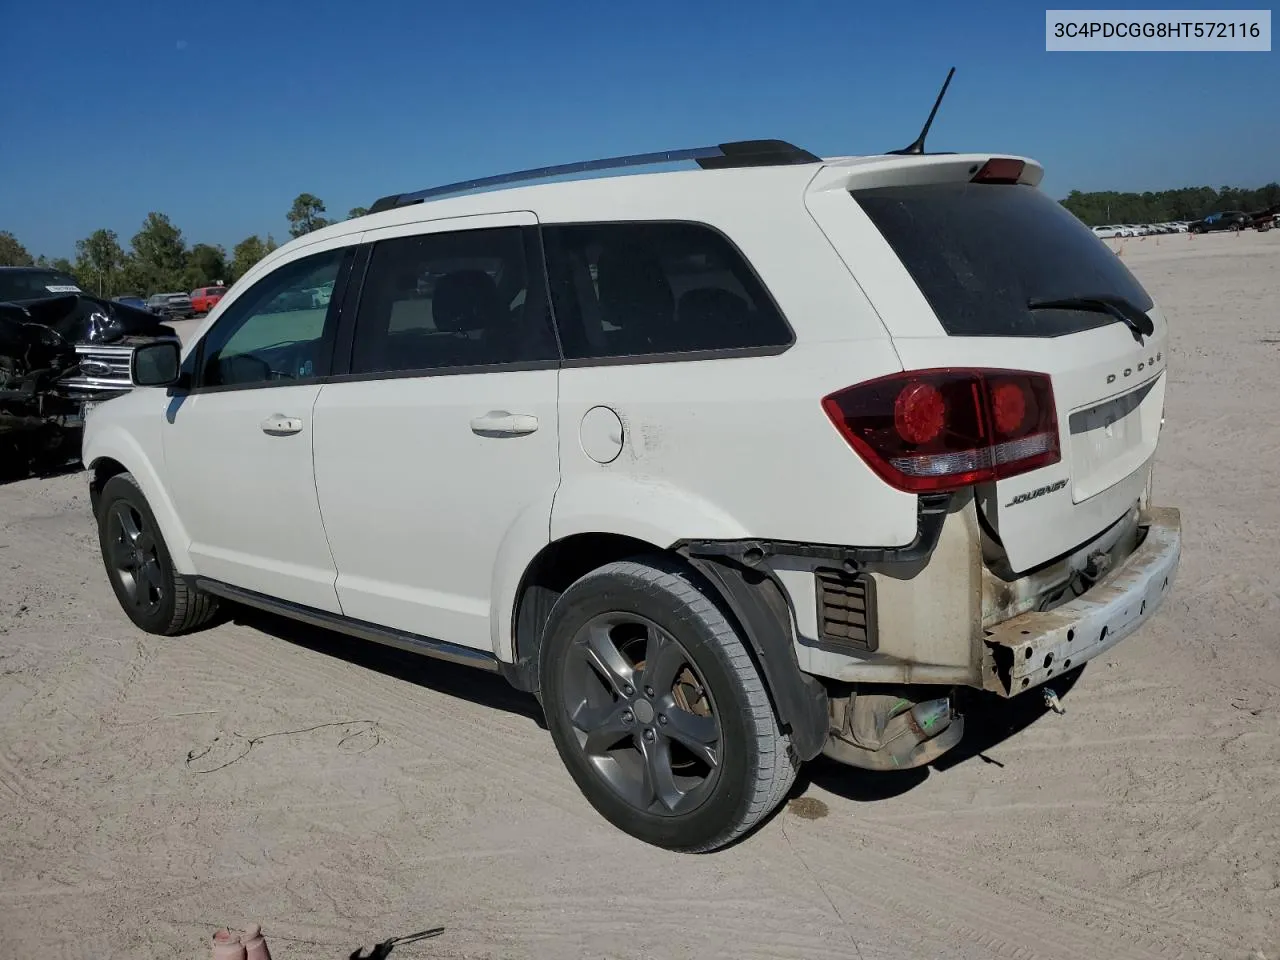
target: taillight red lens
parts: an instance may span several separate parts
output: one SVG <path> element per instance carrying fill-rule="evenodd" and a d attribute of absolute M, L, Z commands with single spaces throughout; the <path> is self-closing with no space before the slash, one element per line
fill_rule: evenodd
<path fill-rule="evenodd" d="M 941 393 L 932 385 L 921 381 L 905 386 L 895 399 L 894 410 L 895 428 L 904 439 L 916 444 L 924 444 L 937 438 L 944 428 L 946 409 Z"/>
<path fill-rule="evenodd" d="M 998 434 L 1006 436 L 1015 434 L 1025 421 L 1027 406 L 1025 388 L 1020 382 L 1005 380 L 991 383 L 990 393 L 993 421 Z"/>
<path fill-rule="evenodd" d="M 910 492 L 942 491 L 1002 479 L 1058 462 L 1061 458 L 1056 410 L 1050 378 L 1043 374 L 1020 371 L 937 369 L 898 374 L 850 387 L 822 399 L 823 408 L 839 431 L 862 458 L 891 485 Z"/>

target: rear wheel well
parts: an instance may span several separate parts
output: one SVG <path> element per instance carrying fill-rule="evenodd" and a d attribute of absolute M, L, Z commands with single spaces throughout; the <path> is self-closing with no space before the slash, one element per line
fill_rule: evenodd
<path fill-rule="evenodd" d="M 96 517 L 98 504 L 102 489 L 112 477 L 127 472 L 127 468 L 119 462 L 107 457 L 95 459 L 90 466 L 93 472 L 93 476 L 90 482 L 90 497 L 91 509 Z"/>
<path fill-rule="evenodd" d="M 543 630 L 553 605 L 570 585 L 593 570 L 610 563 L 648 553 L 667 553 L 662 548 L 640 539 L 610 533 L 585 533 L 570 536 L 546 545 L 528 566 L 516 598 L 513 620 L 513 647 L 516 675 L 508 678 L 519 688 L 537 692 L 537 659 L 541 644 Z"/>

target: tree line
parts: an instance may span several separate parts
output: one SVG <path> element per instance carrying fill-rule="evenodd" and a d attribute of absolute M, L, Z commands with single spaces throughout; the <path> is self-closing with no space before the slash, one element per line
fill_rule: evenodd
<path fill-rule="evenodd" d="M 252 235 L 237 243 L 229 254 L 221 245 L 198 243 L 188 246 L 180 229 L 164 213 L 149 212 L 126 249 L 113 229 L 99 229 L 75 243 L 76 260 L 32 255 L 11 232 L 0 230 L 0 266 L 46 266 L 72 274 L 88 289 L 100 296 L 136 295 L 145 297 L 158 292 L 189 291 L 200 287 L 232 283 L 278 246 L 272 235 Z M 1239 210 L 1250 212 L 1280 206 L 1280 183 L 1272 182 L 1254 190 L 1227 186 L 1216 189 L 1206 186 L 1154 192 L 1072 191 L 1061 203 L 1088 226 L 1122 223 L 1150 223 L 1198 219 L 1216 211 Z M 303 193 L 297 196 L 286 216 L 291 237 L 295 238 L 337 222 L 327 217 L 325 204 L 313 194 Z M 365 215 L 368 208 L 358 207 L 349 210 L 347 219 Z"/>
<path fill-rule="evenodd" d="M 33 256 L 12 232 L 0 230 L 0 266 L 44 266 L 74 275 L 85 289 L 101 297 L 131 295 L 146 297 L 159 292 L 189 291 L 202 287 L 232 283 L 278 246 L 273 236 L 251 235 L 235 245 L 229 255 L 222 245 L 199 243 L 188 246 L 180 229 L 163 213 L 150 211 L 125 249 L 115 231 L 103 228 L 76 242 L 74 261 L 61 257 Z M 291 237 L 296 238 L 337 221 L 327 218 L 325 204 L 313 194 L 303 193 L 296 198 L 286 216 Z M 348 219 L 366 214 L 367 208 L 357 207 L 349 211 Z"/>
<path fill-rule="evenodd" d="M 1235 210 L 1250 213 L 1280 205 L 1280 183 L 1272 182 L 1259 188 L 1248 189 L 1226 186 L 1216 189 L 1206 186 L 1145 193 L 1108 191 L 1086 193 L 1074 189 L 1061 203 L 1088 226 L 1159 223 L 1180 220 L 1196 220 L 1215 212 Z"/>

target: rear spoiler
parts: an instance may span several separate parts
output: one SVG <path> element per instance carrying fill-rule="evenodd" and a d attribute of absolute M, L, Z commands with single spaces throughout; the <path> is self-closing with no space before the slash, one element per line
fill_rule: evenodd
<path fill-rule="evenodd" d="M 1035 187 L 1042 182 L 1044 171 L 1041 163 L 1026 157 L 986 153 L 961 154 L 889 155 L 853 158 L 829 162 L 818 171 L 808 187 L 809 192 L 843 191 L 881 187 L 925 185 L 939 183 L 980 182 L 1014 182 Z"/>

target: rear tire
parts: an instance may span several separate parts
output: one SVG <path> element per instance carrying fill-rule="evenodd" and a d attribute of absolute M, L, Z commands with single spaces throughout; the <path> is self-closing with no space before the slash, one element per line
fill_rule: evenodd
<path fill-rule="evenodd" d="M 98 523 L 101 555 L 112 587 L 123 610 L 134 624 L 148 633 L 170 636 L 189 631 L 208 621 L 217 610 L 217 599 L 196 589 L 175 572 L 171 556 L 149 504 L 131 474 L 123 473 L 110 478 L 104 485 L 98 503 Z"/>
<path fill-rule="evenodd" d="M 549 616 L 540 656 L 540 683 L 547 723 L 561 758 L 586 798 L 607 821 L 644 842 L 685 853 L 719 849 L 745 833 L 777 807 L 794 781 L 798 766 L 776 719 L 760 674 L 732 623 L 686 568 L 661 555 L 608 564 L 579 579 L 558 599 Z"/>

